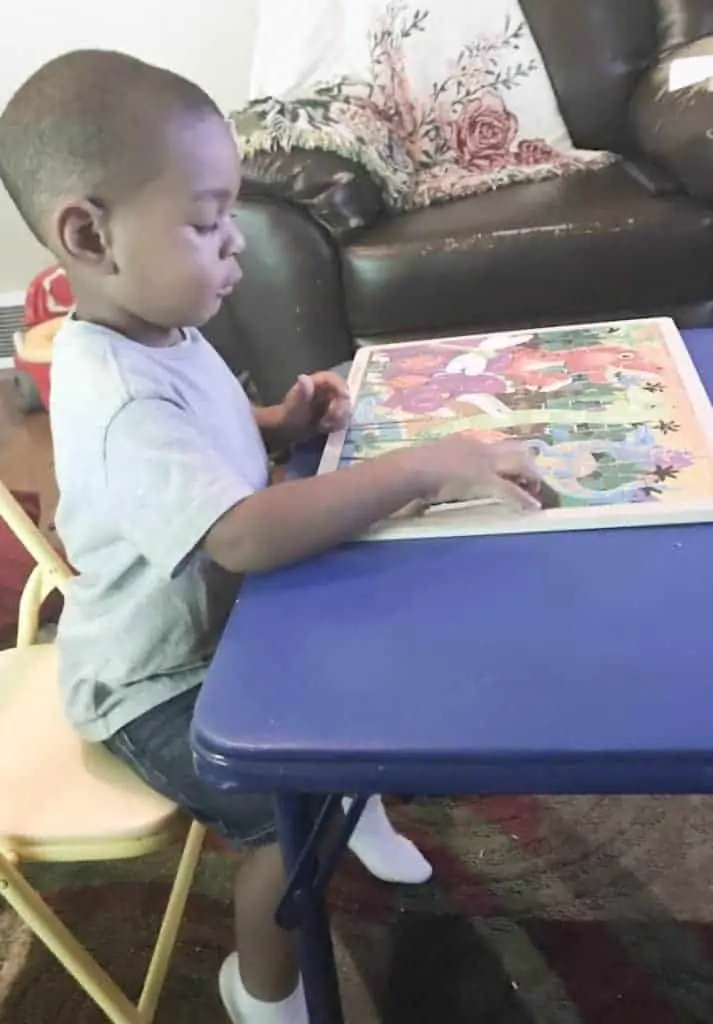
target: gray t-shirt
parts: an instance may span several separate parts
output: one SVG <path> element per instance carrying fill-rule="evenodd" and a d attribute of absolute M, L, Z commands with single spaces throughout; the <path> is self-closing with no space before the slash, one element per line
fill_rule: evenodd
<path fill-rule="evenodd" d="M 268 458 L 247 397 L 222 360 L 197 330 L 185 330 L 182 343 L 168 348 L 145 347 L 105 328 L 69 319 L 54 340 L 50 413 L 60 498 L 56 527 L 78 576 L 70 585 L 59 627 L 60 680 L 67 712 L 76 729 L 89 740 L 102 741 L 148 710 L 200 683 L 236 593 L 238 580 L 218 568 L 199 550 L 203 537 L 224 512 L 268 483 Z"/>

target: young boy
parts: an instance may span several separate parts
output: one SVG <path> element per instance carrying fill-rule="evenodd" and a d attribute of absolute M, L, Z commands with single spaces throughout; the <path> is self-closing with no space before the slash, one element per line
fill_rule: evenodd
<path fill-rule="evenodd" d="M 187 738 L 194 702 L 242 573 L 269 570 L 339 544 L 408 504 L 489 491 L 507 495 L 524 507 L 536 507 L 537 480 L 524 452 L 515 446 L 484 446 L 468 435 L 397 453 L 334 474 L 269 487 L 266 445 L 291 443 L 342 425 L 348 413 L 347 392 L 338 377 L 326 372 L 299 379 L 280 406 L 253 410 L 233 376 L 198 331 L 241 278 L 237 258 L 244 244 L 232 217 L 239 187 L 239 161 L 232 132 L 212 100 L 191 82 L 116 52 L 83 51 L 64 55 L 44 66 L 17 92 L 0 118 L 0 176 L 29 226 L 67 271 L 77 310 L 61 330 L 54 345 L 51 414 L 60 502 L 56 524 L 78 575 L 69 592 L 59 630 L 61 684 L 69 717 L 85 738 L 104 743 L 150 783 L 237 844 L 258 846 L 235 882 L 236 950 L 221 968 L 220 991 L 231 1021 L 246 1024 L 305 1024 L 307 1018 L 292 938 L 275 925 L 274 912 L 284 881 L 269 798 L 212 792 L 195 774 Z M 414 848 L 390 829 L 380 804 L 372 803 L 352 847 L 381 876 L 428 876 L 429 868 Z"/>

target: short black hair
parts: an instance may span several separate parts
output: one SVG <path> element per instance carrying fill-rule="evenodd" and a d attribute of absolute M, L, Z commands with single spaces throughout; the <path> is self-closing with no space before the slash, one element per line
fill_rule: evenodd
<path fill-rule="evenodd" d="M 115 202 L 158 173 L 161 154 L 156 142 L 166 121 L 179 116 L 221 115 L 218 106 L 201 88 L 181 76 L 122 53 L 105 50 L 77 50 L 62 55 L 45 64 L 19 88 L 0 117 L 0 178 L 29 228 L 42 243 L 46 243 L 46 219 L 56 203 L 73 195 Z"/>

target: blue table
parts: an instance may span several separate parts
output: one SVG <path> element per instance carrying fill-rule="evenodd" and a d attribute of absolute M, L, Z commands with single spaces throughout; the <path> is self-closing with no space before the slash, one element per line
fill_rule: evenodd
<path fill-rule="evenodd" d="M 713 793 L 713 605 L 710 599 L 713 535 L 710 525 L 573 533 L 350 545 L 314 561 L 248 582 L 223 638 L 198 703 L 193 735 L 200 773 L 218 788 L 277 791 L 282 839 L 289 869 L 298 869 L 289 907 L 295 920 L 302 909 L 303 971 L 313 1024 L 341 1021 L 321 888 L 309 885 L 319 867 L 308 840 L 314 821 L 312 793 Z M 688 345 L 707 387 L 713 392 L 713 330 L 688 332 Z"/>

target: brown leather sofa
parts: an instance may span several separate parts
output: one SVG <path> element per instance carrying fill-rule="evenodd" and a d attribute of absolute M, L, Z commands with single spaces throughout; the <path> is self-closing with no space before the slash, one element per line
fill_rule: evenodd
<path fill-rule="evenodd" d="M 360 167 L 332 154 L 301 151 L 279 152 L 247 161 L 238 218 L 246 239 L 243 283 L 207 331 L 234 371 L 249 370 L 264 402 L 278 400 L 300 372 L 323 368 L 348 359 L 361 339 L 393 341 L 469 328 L 488 329 L 668 312 L 687 325 L 713 322 L 713 92 L 667 93 L 668 64 L 676 57 L 713 51 L 713 0 L 521 0 L 545 59 L 575 146 L 621 153 L 621 164 L 547 182 L 519 185 L 405 214 L 389 215 L 376 185 Z"/>

